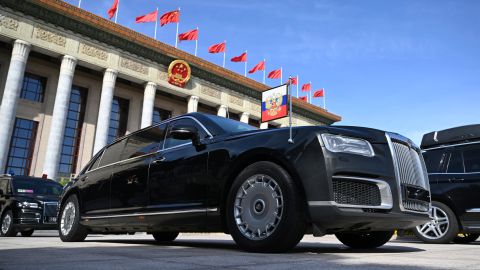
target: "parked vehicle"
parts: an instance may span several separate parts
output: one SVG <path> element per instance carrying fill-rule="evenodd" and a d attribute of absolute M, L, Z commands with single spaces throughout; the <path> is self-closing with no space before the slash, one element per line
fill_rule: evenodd
<path fill-rule="evenodd" d="M 151 233 L 157 241 L 173 241 L 180 232 L 228 232 L 242 249 L 257 252 L 279 252 L 288 250 L 296 245 L 306 232 L 316 235 L 335 234 L 342 243 L 353 248 L 373 248 L 381 246 L 389 240 L 395 229 L 412 227 L 429 221 L 430 194 L 427 176 L 420 150 L 408 139 L 397 134 L 359 127 L 293 127 L 293 143 L 288 142 L 289 128 L 259 130 L 241 122 L 207 114 L 191 113 L 141 130 L 119 139 L 99 151 L 62 195 L 59 216 L 59 230 L 62 241 L 81 241 L 90 233 L 124 233 L 142 231 Z"/>
<path fill-rule="evenodd" d="M 11 237 L 17 235 L 19 231 L 22 236 L 31 236 L 35 230 L 51 230 L 57 228 L 57 216 L 58 200 L 63 188 L 60 184 L 52 180 L 25 176 L 14 176 L 8 175 L 0 175 L 0 198 L 1 236 Z"/>
<path fill-rule="evenodd" d="M 429 176 L 432 195 L 432 220 L 415 228 L 414 233 L 422 240 L 428 243 L 468 243 L 476 240 L 480 235 L 480 125 L 470 125 L 424 134 L 421 145 L 426 163 Z"/>

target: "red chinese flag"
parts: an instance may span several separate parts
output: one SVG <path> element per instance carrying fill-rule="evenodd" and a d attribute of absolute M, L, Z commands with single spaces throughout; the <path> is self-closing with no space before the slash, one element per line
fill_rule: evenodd
<path fill-rule="evenodd" d="M 293 85 L 297 85 L 298 82 L 296 77 L 294 77 L 290 78 L 287 82 L 287 84 L 291 83 Z"/>
<path fill-rule="evenodd" d="M 314 92 L 313 97 L 317 98 L 322 97 L 324 97 L 324 90 L 323 88 Z"/>
<path fill-rule="evenodd" d="M 148 14 L 136 17 L 136 18 L 135 22 L 137 23 L 154 22 L 157 20 L 158 12 L 159 11 L 155 11 Z"/>
<path fill-rule="evenodd" d="M 231 57 L 231 61 L 234 62 L 246 62 L 247 60 L 247 53 L 245 52 L 240 55 L 232 58 Z"/>
<path fill-rule="evenodd" d="M 265 61 L 263 60 L 261 61 L 250 70 L 249 71 L 250 75 L 251 74 L 257 71 L 261 70 L 261 71 L 265 70 Z"/>
<path fill-rule="evenodd" d="M 301 99 L 299 100 L 306 102 L 307 102 L 307 97 L 306 96 L 302 96 L 298 98 Z"/>
<path fill-rule="evenodd" d="M 307 84 L 302 85 L 302 91 L 306 92 L 311 90 L 311 83 L 307 83 Z"/>
<path fill-rule="evenodd" d="M 216 53 L 225 52 L 226 43 L 225 42 L 221 42 L 223 43 L 215 44 L 213 45 L 208 48 L 208 52 L 211 53 Z"/>
<path fill-rule="evenodd" d="M 195 30 L 192 30 L 179 34 L 179 41 L 186 40 L 198 40 L 198 29 L 193 29 Z"/>
<path fill-rule="evenodd" d="M 160 17 L 160 26 L 164 26 L 165 24 L 172 23 L 178 23 L 179 21 L 179 17 L 180 13 L 179 10 L 175 10 L 175 11 L 168 12 L 164 14 Z"/>
<path fill-rule="evenodd" d="M 267 77 L 271 79 L 280 79 L 282 74 L 282 70 L 280 69 L 276 69 L 278 70 L 274 70 L 269 73 Z"/>
<path fill-rule="evenodd" d="M 107 12 L 110 20 L 111 19 L 112 19 L 116 12 L 118 7 L 119 1 L 120 0 L 114 0 L 114 2 L 110 9 Z"/>

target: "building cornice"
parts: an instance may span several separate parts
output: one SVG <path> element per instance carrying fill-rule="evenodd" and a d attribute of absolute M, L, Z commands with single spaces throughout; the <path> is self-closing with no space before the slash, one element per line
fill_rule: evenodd
<path fill-rule="evenodd" d="M 23 13 L 89 38 L 109 45 L 163 65 L 168 66 L 170 62 L 176 59 L 182 59 L 188 62 L 192 69 L 192 75 L 233 90 L 257 99 L 261 99 L 261 92 L 266 90 L 270 87 L 183 51 L 132 30 L 60 0 L 0 0 L 1 5 Z M 318 107 L 302 101 L 293 97 L 294 113 L 298 114 L 311 119 L 329 124 L 340 121 L 341 117 Z"/>

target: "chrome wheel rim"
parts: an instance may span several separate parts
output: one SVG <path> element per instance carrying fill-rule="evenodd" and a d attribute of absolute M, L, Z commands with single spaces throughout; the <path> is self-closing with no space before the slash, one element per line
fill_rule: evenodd
<path fill-rule="evenodd" d="M 241 185 L 236 194 L 233 211 L 236 225 L 242 235 L 251 240 L 262 240 L 273 234 L 282 218 L 283 212 L 283 195 L 280 187 L 274 179 L 267 175 L 261 174 L 257 174 L 249 178 Z"/>
<path fill-rule="evenodd" d="M 2 224 L 1 229 L 3 234 L 6 234 L 10 227 L 11 226 L 12 218 L 10 215 L 11 214 L 6 214 L 8 215 L 5 215 L 2 221 Z"/>
<path fill-rule="evenodd" d="M 60 225 L 62 235 L 68 235 L 72 228 L 75 220 L 75 206 L 73 202 L 68 202 L 66 206 L 64 208 L 62 214 Z"/>
<path fill-rule="evenodd" d="M 432 216 L 433 216 L 432 220 L 422 225 L 416 227 L 417 231 L 425 238 L 435 240 L 444 237 L 447 232 L 449 228 L 449 220 L 447 215 L 445 211 L 438 207 L 432 205 Z"/>

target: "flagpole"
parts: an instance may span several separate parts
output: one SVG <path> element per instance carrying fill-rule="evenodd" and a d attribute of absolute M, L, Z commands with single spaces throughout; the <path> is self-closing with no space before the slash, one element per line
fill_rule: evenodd
<path fill-rule="evenodd" d="M 176 49 L 178 45 L 178 36 L 179 30 L 180 14 L 180 7 L 178 7 L 178 11 L 179 13 L 178 17 L 179 17 L 178 19 L 176 31 L 175 46 Z"/>
<path fill-rule="evenodd" d="M 263 62 L 264 60 L 264 64 L 263 77 L 263 84 L 265 84 L 265 75 L 266 65 L 266 61 L 264 58 Z"/>
<path fill-rule="evenodd" d="M 158 19 L 158 8 L 157 6 L 156 10 L 155 25 L 155 29 L 154 38 L 156 41 L 157 37 L 157 33 Z"/>
<path fill-rule="evenodd" d="M 79 9 L 81 6 L 81 4 L 82 0 L 79 0 L 78 7 Z"/>
<path fill-rule="evenodd" d="M 225 68 L 225 64 L 226 52 L 226 40 L 224 40 L 225 46 L 223 60 L 223 68 Z"/>
<path fill-rule="evenodd" d="M 247 61 L 249 60 L 245 61 L 244 66 L 244 76 L 247 77 Z M 248 60 L 248 57 L 247 50 L 245 51 L 247 58 Z"/>
<path fill-rule="evenodd" d="M 198 41 L 198 36 L 197 37 L 195 45 L 195 56 L 197 56 Z M 199 27 L 197 26 L 196 30 L 197 28 L 197 35 L 198 35 L 198 31 Z"/>
<path fill-rule="evenodd" d="M 294 143 L 292 136 L 292 101 L 291 88 L 291 84 L 290 82 L 287 86 L 287 94 L 289 98 L 289 137 L 288 142 L 290 143 Z M 291 80 L 291 76 L 289 76 L 289 83 Z"/>
<path fill-rule="evenodd" d="M 324 94 L 323 99 L 324 110 L 326 110 L 326 99 L 325 88 L 323 88 L 324 93 L 322 94 Z"/>
<path fill-rule="evenodd" d="M 312 95 L 311 94 L 312 90 L 311 85 L 311 81 L 309 82 L 310 86 L 309 95 L 309 100 L 310 104 L 313 104 L 312 99 Z"/>
<path fill-rule="evenodd" d="M 115 23 L 117 23 L 118 14 L 120 5 L 120 0 L 118 0 L 117 11 L 116 9 L 115 16 Z"/>
<path fill-rule="evenodd" d="M 297 79 L 296 92 L 296 97 L 299 98 L 299 75 L 297 75 Z"/>
<path fill-rule="evenodd" d="M 281 66 L 280 70 L 281 74 L 281 79 L 280 77 L 281 82 L 280 80 L 280 86 L 283 82 L 283 71 Z"/>

